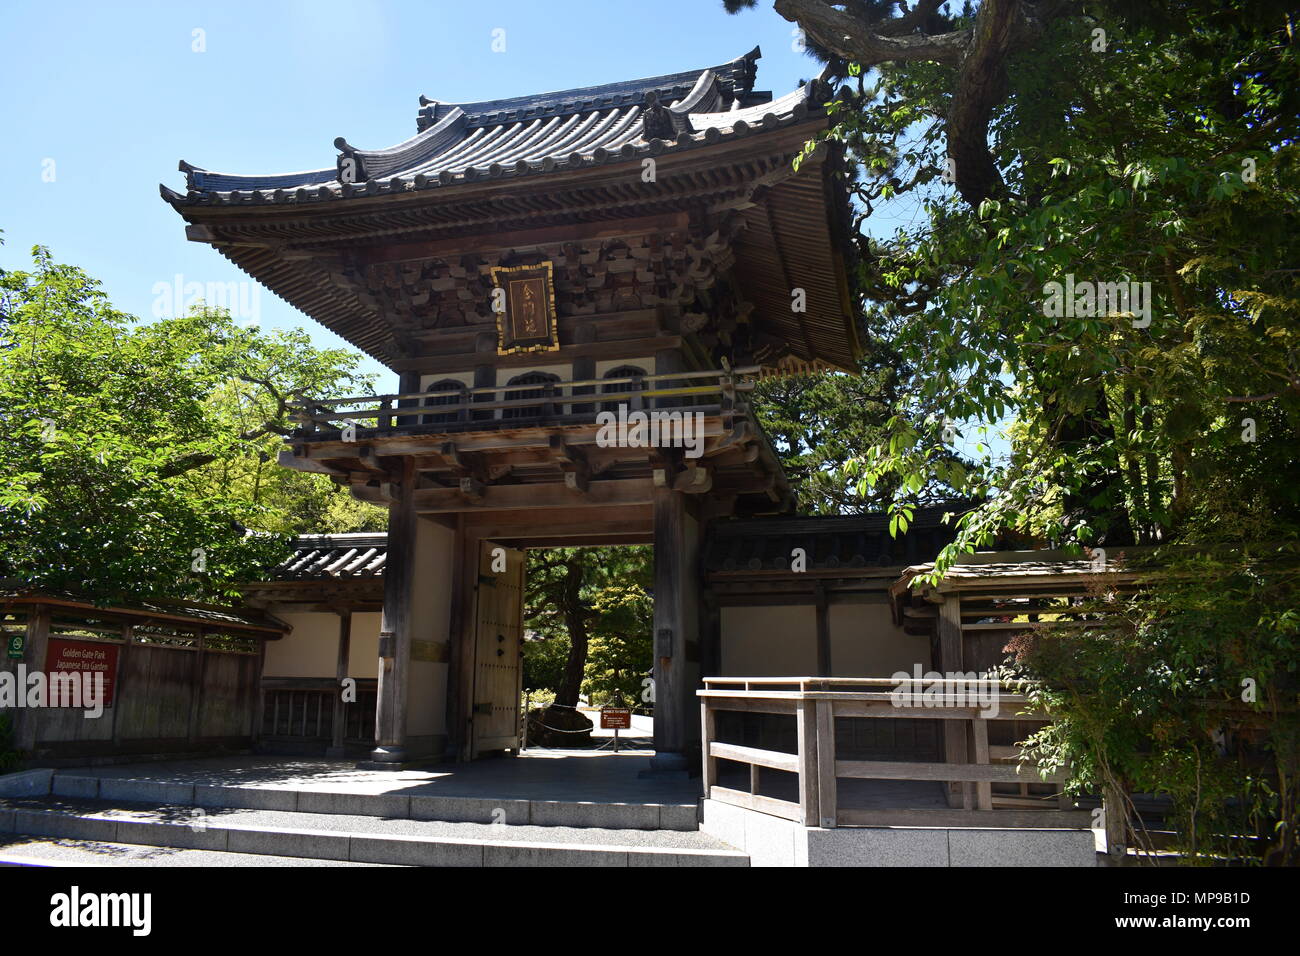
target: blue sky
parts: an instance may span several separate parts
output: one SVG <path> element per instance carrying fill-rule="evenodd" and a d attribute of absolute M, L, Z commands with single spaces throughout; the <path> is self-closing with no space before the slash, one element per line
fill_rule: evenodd
<path fill-rule="evenodd" d="M 100 280 L 116 307 L 145 319 L 153 316 L 158 283 L 228 283 L 248 278 L 210 247 L 185 240 L 182 219 L 158 196 L 158 182 L 184 190 L 178 159 L 223 172 L 266 174 L 332 165 L 337 135 L 362 148 L 388 147 L 413 135 L 419 94 L 454 102 L 532 93 L 691 69 L 722 62 L 762 45 L 757 87 L 779 95 L 820 70 L 815 60 L 794 50 L 792 26 L 766 4 L 730 17 L 719 0 L 666 0 L 650 5 L 628 2 L 431 2 L 300 0 L 142 3 L 5 0 L 0 29 L 0 71 L 5 147 L 0 152 L 0 267 L 27 268 L 31 245 L 47 245 L 57 260 L 78 265 Z M 345 343 L 263 289 L 257 299 L 262 327 L 302 326 L 321 347 Z M 371 361 L 381 390 L 396 390 L 396 377 Z M 495 29 L 505 29 L 505 53 L 491 51 Z M 206 50 L 195 53 L 196 29 Z"/>

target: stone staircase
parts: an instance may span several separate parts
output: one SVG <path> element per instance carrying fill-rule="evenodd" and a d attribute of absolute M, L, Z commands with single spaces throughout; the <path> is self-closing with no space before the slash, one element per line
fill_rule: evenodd
<path fill-rule="evenodd" d="M 262 856 L 270 866 L 292 858 L 304 865 L 366 864 L 436 866 L 749 866 L 749 855 L 697 830 L 695 805 L 678 804 L 595 803 L 346 792 L 311 789 L 195 785 L 152 780 L 54 774 L 48 793 L 0 799 L 0 863 L 39 865 L 94 855 L 109 864 L 120 858 L 124 865 L 230 865 L 232 855 Z M 187 853 L 148 855 L 129 852 L 130 847 L 164 847 Z"/>

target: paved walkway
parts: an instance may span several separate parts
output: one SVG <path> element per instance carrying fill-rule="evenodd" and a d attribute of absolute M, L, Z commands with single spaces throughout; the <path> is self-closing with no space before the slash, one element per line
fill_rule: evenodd
<path fill-rule="evenodd" d="M 353 761 L 279 756 L 242 756 L 62 769 L 57 774 L 115 779 L 139 779 L 192 784 L 262 788 L 286 788 L 353 793 L 624 803 L 695 804 L 699 796 L 700 779 L 639 779 L 638 772 L 649 767 L 649 754 L 645 751 L 621 752 L 574 750 L 531 750 L 517 757 L 488 758 L 465 764 L 435 765 L 427 769 L 385 771 L 357 770 Z"/>

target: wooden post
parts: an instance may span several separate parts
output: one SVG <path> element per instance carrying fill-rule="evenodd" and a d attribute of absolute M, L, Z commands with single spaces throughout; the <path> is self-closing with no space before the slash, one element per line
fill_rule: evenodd
<path fill-rule="evenodd" d="M 253 703 L 253 713 L 251 718 L 250 737 L 254 750 L 256 750 L 262 736 L 267 735 L 264 727 L 265 713 L 265 692 L 262 686 L 262 677 L 264 669 L 266 650 L 266 640 L 259 638 L 258 645 L 257 666 L 253 684 L 255 696 Z"/>
<path fill-rule="evenodd" d="M 121 746 L 121 726 L 120 715 L 128 681 L 124 678 L 129 663 L 134 632 L 133 626 L 129 622 L 121 624 L 123 644 L 119 652 L 119 658 L 117 668 L 112 723 L 112 740 L 115 747 Z"/>
<path fill-rule="evenodd" d="M 27 621 L 25 659 L 28 671 L 45 670 L 50 626 L 50 613 L 48 608 L 38 605 L 31 607 Z M 38 724 L 42 710 L 38 708 L 23 707 L 19 709 L 15 738 L 18 749 L 32 754 L 36 749 L 38 730 Z M 27 687 L 17 687 L 17 693 L 26 694 Z"/>
<path fill-rule="evenodd" d="M 689 685 L 687 673 L 686 644 L 695 639 L 698 627 L 698 589 L 697 556 L 688 539 L 688 522 L 694 521 L 686 509 L 685 494 L 666 488 L 655 488 L 653 503 L 654 549 L 654 739 L 656 756 L 650 760 L 652 769 L 659 771 L 681 771 L 687 769 L 686 753 L 692 742 L 690 713 L 694 687 Z"/>
<path fill-rule="evenodd" d="M 1108 856 L 1113 860 L 1123 859 L 1127 852 L 1127 834 L 1126 805 L 1122 792 L 1114 786 L 1107 784 L 1103 786 L 1102 803 Z"/>
<path fill-rule="evenodd" d="M 398 390 L 399 394 L 412 394 L 420 391 L 420 373 L 413 371 L 399 373 L 399 381 Z M 419 415 L 401 415 L 394 420 L 397 428 L 403 428 L 412 427 L 419 424 L 421 419 Z M 398 408 L 406 408 L 417 407 L 421 404 L 419 399 L 406 399 L 395 402 Z"/>
<path fill-rule="evenodd" d="M 199 737 L 203 691 L 205 656 L 205 631 L 199 627 L 196 632 L 196 643 L 191 673 L 191 692 L 189 716 L 187 726 L 187 740 L 190 745 L 194 745 Z"/>
<path fill-rule="evenodd" d="M 816 706 L 817 769 L 819 777 L 818 790 L 821 827 L 832 828 L 837 826 L 837 791 L 835 730 L 833 709 L 834 700 L 817 700 Z"/>
<path fill-rule="evenodd" d="M 941 606 L 938 622 L 941 661 L 938 668 L 946 676 L 963 670 L 963 655 L 960 604 L 960 595 L 948 594 Z M 967 732 L 964 721 L 946 719 L 942 721 L 945 763 L 968 763 L 967 748 Z M 947 782 L 948 798 L 951 807 L 966 806 L 968 795 L 973 803 L 973 792 L 968 784 L 960 782 Z"/>
<path fill-rule="evenodd" d="M 988 727 L 986 718 L 977 716 L 970 721 L 974 758 L 975 763 L 986 765 L 990 764 L 990 755 L 988 739 Z M 982 781 L 975 784 L 976 798 L 976 808 L 982 810 L 992 810 L 991 782 Z"/>
<path fill-rule="evenodd" d="M 711 743 L 716 739 L 716 713 L 707 699 L 701 701 L 701 733 L 703 768 L 703 794 L 706 799 L 710 798 L 711 788 L 717 783 L 717 771 L 716 758 L 712 757 L 709 751 Z"/>
<path fill-rule="evenodd" d="M 805 826 L 817 826 L 820 822 L 819 806 L 818 731 L 815 707 L 815 701 L 800 698 L 796 714 L 799 766 L 799 796 L 801 823 Z"/>
<path fill-rule="evenodd" d="M 476 596 L 482 541 L 477 532 L 467 526 L 464 515 L 457 517 L 455 552 L 457 558 L 452 567 L 451 597 L 452 601 L 449 618 L 450 658 L 448 676 L 447 726 L 448 740 L 447 756 L 452 760 L 463 761 L 471 760 L 472 740 L 472 709 L 474 672 L 477 649 L 476 633 L 477 625 Z"/>
<path fill-rule="evenodd" d="M 343 682 L 348 677 L 350 645 L 351 610 L 338 610 L 339 624 L 336 669 L 336 677 L 337 685 L 334 692 L 332 737 L 330 746 L 326 753 L 326 757 L 341 758 L 345 755 L 345 743 L 346 706 L 343 700 Z"/>
<path fill-rule="evenodd" d="M 402 763 L 407 757 L 405 744 L 407 697 L 411 643 L 411 607 L 413 595 L 416 531 L 416 516 L 413 499 L 416 477 L 413 458 L 405 457 L 395 500 L 389 505 L 388 548 L 384 571 L 384 603 L 380 632 L 376 726 L 377 742 L 370 759 L 385 763 Z"/>
<path fill-rule="evenodd" d="M 817 676 L 833 677 L 832 668 L 831 647 L 828 620 L 827 596 L 824 585 L 817 581 L 814 585 L 814 592 L 816 623 L 816 642 Z"/>

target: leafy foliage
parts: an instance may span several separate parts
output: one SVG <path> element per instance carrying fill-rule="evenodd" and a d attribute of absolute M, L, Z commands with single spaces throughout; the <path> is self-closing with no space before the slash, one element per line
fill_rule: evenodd
<path fill-rule="evenodd" d="M 185 316 L 142 325 L 112 307 L 96 282 L 78 268 L 57 263 L 38 246 L 31 271 L 0 272 L 0 417 L 10 438 L 0 449 L 0 573 L 45 589 L 78 591 L 104 600 L 139 593 L 180 598 L 224 598 L 287 554 L 285 533 L 310 528 L 330 513 L 331 488 L 316 477 L 287 474 L 272 463 L 276 447 L 291 428 L 289 401 L 296 389 L 328 396 L 368 385 L 356 372 L 358 356 L 344 350 L 313 350 L 303 332 L 264 333 L 235 326 L 227 314 L 201 310 Z"/>
<path fill-rule="evenodd" d="M 828 57 L 847 84 L 833 97 L 831 131 L 858 160 L 862 174 L 850 185 L 865 217 L 887 209 L 912 223 L 885 240 L 860 231 L 860 287 L 866 296 L 869 327 L 901 357 L 897 400 L 881 437 L 845 466 L 864 499 L 884 488 L 900 528 L 913 507 L 904 492 L 940 479 L 976 504 L 960 517 L 957 540 L 939 556 L 932 581 L 958 557 L 1011 530 L 1056 546 L 1155 547 L 1153 575 L 1138 598 L 1106 602 L 1107 627 L 1042 635 L 1018 656 L 1013 672 L 1034 681 L 1057 721 L 1034 742 L 1041 764 L 1073 767 L 1076 789 L 1112 782 L 1172 796 L 1187 851 L 1295 861 L 1297 600 L 1295 542 L 1300 535 L 1300 249 L 1300 102 L 1294 16 L 1287 4 L 1162 0 L 1150 4 L 1098 3 L 1052 8 L 1057 15 L 984 80 L 1005 90 L 987 118 L 995 186 L 973 203 L 951 161 L 953 105 L 977 78 L 945 61 L 882 62 L 873 73 Z M 955 471 L 942 432 L 951 423 L 1006 424 L 1010 455 L 986 454 Z M 1073 283 L 1133 283 L 1150 298 L 1103 305 L 1081 294 L 1059 309 L 1051 293 Z M 1226 833 L 1253 833 L 1269 847 L 1224 846 Z M 1259 689 L 1255 703 L 1240 700 L 1245 678 Z"/>
<path fill-rule="evenodd" d="M 649 546 L 540 549 L 529 554 L 525 600 L 525 628 L 524 685 L 531 690 L 554 689 L 556 704 L 575 707 L 582 692 L 595 704 L 619 698 L 640 703 L 643 680 L 651 668 L 652 599 L 649 593 L 653 555 Z"/>

